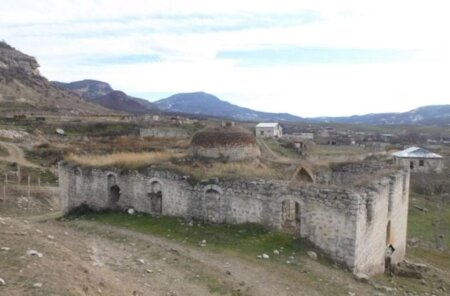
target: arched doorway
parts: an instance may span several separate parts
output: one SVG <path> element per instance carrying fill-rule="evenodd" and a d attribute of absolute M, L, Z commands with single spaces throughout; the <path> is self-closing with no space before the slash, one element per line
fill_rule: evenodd
<path fill-rule="evenodd" d="M 108 201 L 109 207 L 114 209 L 117 205 L 118 202 L 120 198 L 120 188 L 116 183 L 116 178 L 114 175 L 110 174 L 107 179 L 108 187 Z"/>
<path fill-rule="evenodd" d="M 217 189 L 210 188 L 205 191 L 204 208 L 204 220 L 208 222 L 216 223 L 220 222 L 220 193 Z"/>
<path fill-rule="evenodd" d="M 163 196 L 162 191 L 162 187 L 161 183 L 157 181 L 153 181 L 151 184 L 150 188 L 150 192 L 148 194 L 149 199 L 150 197 L 151 212 L 152 214 L 157 215 L 161 215 L 162 213 L 162 198 Z"/>
<path fill-rule="evenodd" d="M 312 174 L 306 168 L 302 167 L 299 167 L 294 174 L 294 178 L 292 178 L 296 181 L 304 183 L 314 183 L 314 179 Z"/>
<path fill-rule="evenodd" d="M 283 230 L 290 233 L 295 234 L 300 234 L 301 220 L 301 208 L 299 203 L 293 200 L 286 200 L 282 202 L 281 225 Z"/>

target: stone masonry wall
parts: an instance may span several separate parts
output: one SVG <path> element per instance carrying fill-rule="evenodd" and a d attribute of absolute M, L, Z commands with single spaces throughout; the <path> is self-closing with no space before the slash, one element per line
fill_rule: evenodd
<path fill-rule="evenodd" d="M 84 168 L 60 163 L 59 174 L 63 209 L 65 213 L 84 203 L 96 210 L 108 209 L 125 210 L 131 207 L 140 212 L 156 215 L 174 216 L 189 219 L 193 218 L 214 223 L 257 223 L 276 229 L 284 228 L 283 213 L 283 203 L 289 200 L 298 204 L 299 218 L 295 230 L 295 234 L 308 239 L 337 261 L 342 262 L 352 271 L 375 273 L 380 271 L 379 267 L 384 260 L 378 251 L 384 252 L 386 224 L 390 218 L 396 247 L 399 260 L 403 257 L 406 234 L 407 196 L 408 188 L 405 192 L 398 183 L 409 184 L 409 179 L 403 182 L 398 175 L 391 191 L 394 199 L 391 215 L 386 214 L 389 178 L 378 181 L 374 188 L 359 192 L 336 188 L 321 188 L 313 185 L 292 188 L 292 184 L 286 181 L 265 180 L 259 179 L 251 181 L 219 181 L 215 179 L 191 185 L 184 176 L 172 172 L 149 169 L 140 172 L 133 170 Z M 366 200 L 371 196 L 374 214 L 370 226 L 366 227 Z M 117 203 L 112 189 L 115 185 L 120 189 Z M 374 251 L 377 255 L 372 258 Z"/>
<path fill-rule="evenodd" d="M 396 250 L 393 255 L 392 262 L 396 263 L 404 259 L 406 248 L 407 220 L 409 197 L 409 173 L 406 171 L 399 171 L 395 175 L 383 178 L 377 182 L 376 187 L 368 188 L 363 196 L 358 210 L 356 242 L 356 253 L 355 272 L 363 272 L 369 274 L 374 274 L 383 272 L 384 268 L 384 255 L 387 244 L 392 244 Z"/>

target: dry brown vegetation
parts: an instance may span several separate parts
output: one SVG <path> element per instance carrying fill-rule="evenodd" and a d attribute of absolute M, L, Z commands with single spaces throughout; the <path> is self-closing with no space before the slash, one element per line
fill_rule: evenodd
<path fill-rule="evenodd" d="M 181 166 L 175 165 L 173 168 L 193 177 L 198 180 L 207 178 L 218 177 L 228 179 L 243 178 L 247 178 L 251 177 L 256 178 L 270 178 L 279 179 L 283 177 L 283 174 L 279 171 L 271 167 L 258 163 L 235 162 L 225 163 L 216 162 L 210 164 L 207 166 Z"/>
<path fill-rule="evenodd" d="M 146 152 L 138 153 L 126 152 L 116 153 L 105 155 L 80 155 L 70 154 L 67 158 L 68 161 L 81 165 L 93 167 L 120 166 L 130 168 L 136 168 L 144 166 L 153 164 L 166 162 L 172 159 L 176 158 L 180 158 L 186 156 L 186 154 L 181 152 L 171 152 L 165 151 L 163 152 Z"/>
<path fill-rule="evenodd" d="M 207 147 L 223 146 L 236 145 L 247 145 L 249 144 L 256 145 L 256 139 L 253 134 L 246 130 L 242 128 L 236 127 L 223 128 L 219 127 L 213 128 L 208 128 L 195 134 L 192 139 L 191 144 L 196 146 Z"/>

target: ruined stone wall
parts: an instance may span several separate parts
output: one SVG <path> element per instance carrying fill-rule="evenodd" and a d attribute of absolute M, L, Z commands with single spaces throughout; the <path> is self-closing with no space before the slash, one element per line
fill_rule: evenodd
<path fill-rule="evenodd" d="M 219 159 L 220 158 L 224 158 L 230 160 L 236 160 L 253 159 L 257 157 L 261 154 L 259 149 L 257 145 L 253 144 L 244 144 L 242 145 L 231 145 L 211 147 L 205 147 L 194 145 L 193 144 L 191 148 L 193 156 L 198 156 L 202 157 Z"/>
<path fill-rule="evenodd" d="M 143 137 L 166 138 L 188 139 L 190 139 L 189 135 L 184 129 L 171 127 L 154 127 L 152 128 L 141 128 L 140 131 L 140 136 Z"/>
<path fill-rule="evenodd" d="M 188 219 L 192 218 L 215 223 L 257 223 L 276 229 L 282 229 L 286 223 L 283 219 L 283 202 L 290 201 L 297 204 L 299 220 L 295 222 L 295 234 L 308 239 L 337 261 L 342 262 L 352 271 L 379 271 L 379 251 L 384 252 L 385 240 L 379 238 L 385 236 L 386 222 L 391 219 L 392 231 L 399 258 L 403 256 L 406 234 L 407 194 L 399 184 L 409 184 L 409 179 L 401 182 L 398 176 L 391 190 L 394 202 L 389 217 L 386 212 L 389 178 L 383 179 L 370 190 L 359 192 L 336 188 L 321 188 L 313 185 L 307 186 L 293 186 L 288 181 L 265 180 L 260 179 L 251 181 L 219 181 L 215 179 L 192 185 L 188 182 L 186 177 L 173 172 L 148 169 L 141 171 L 129 170 L 84 168 L 61 164 L 59 170 L 63 209 L 66 212 L 84 203 L 96 210 L 108 209 L 125 210 L 131 207 L 143 213 L 181 217 Z M 366 227 L 366 198 L 372 197 L 374 210 L 370 227 Z M 120 196 L 115 204 L 111 188 L 116 185 L 120 188 Z M 376 252 L 376 259 L 371 257 Z"/>
<path fill-rule="evenodd" d="M 367 188 L 359 206 L 357 220 L 355 272 L 363 272 L 369 274 L 374 274 L 383 272 L 384 268 L 384 255 L 387 244 L 392 244 L 396 249 L 393 255 L 392 262 L 395 263 L 404 259 L 406 248 L 407 218 L 408 213 L 409 191 L 409 173 L 406 171 L 400 171 L 391 176 L 382 178 L 371 187 Z"/>

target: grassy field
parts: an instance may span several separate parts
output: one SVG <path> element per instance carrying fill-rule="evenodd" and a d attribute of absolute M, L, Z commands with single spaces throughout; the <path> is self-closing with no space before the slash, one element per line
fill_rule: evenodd
<path fill-rule="evenodd" d="M 418 239 L 417 246 L 408 248 L 407 253 L 412 256 L 433 264 L 447 270 L 450 270 L 450 206 L 448 203 L 441 207 L 434 201 L 425 199 L 424 196 L 412 195 L 410 205 L 408 220 L 408 238 Z M 436 236 L 435 229 L 438 228 L 432 225 L 438 221 L 438 217 L 440 220 L 440 226 L 438 229 L 438 233 L 443 235 L 444 250 L 442 251 L 436 249 Z M 414 207 L 415 205 L 427 211 L 422 211 Z"/>
<path fill-rule="evenodd" d="M 206 225 L 196 222 L 189 225 L 183 220 L 178 218 L 166 217 L 157 218 L 146 215 L 131 215 L 120 213 L 99 213 L 97 214 L 89 214 L 82 216 L 82 219 L 92 220 L 106 224 L 123 227 L 141 232 L 169 238 L 180 242 L 204 247 L 214 251 L 226 252 L 230 252 L 236 255 L 249 257 L 253 259 L 260 255 L 265 254 L 269 255 L 271 260 L 277 262 L 284 264 L 290 260 L 293 265 L 301 269 L 301 264 L 295 264 L 301 262 L 301 258 L 306 256 L 306 252 L 312 250 L 316 251 L 319 255 L 319 261 L 328 264 L 332 263 L 327 257 L 320 254 L 313 245 L 306 240 L 294 237 L 289 234 L 276 231 L 272 231 L 262 226 L 254 224 L 243 224 L 239 225 L 219 224 Z M 274 255 L 274 250 L 278 250 L 280 254 Z M 203 240 L 207 242 L 202 245 Z"/>
<path fill-rule="evenodd" d="M 2 146 L 0 144 L 0 157 L 8 156 L 9 155 L 7 150 Z"/>

